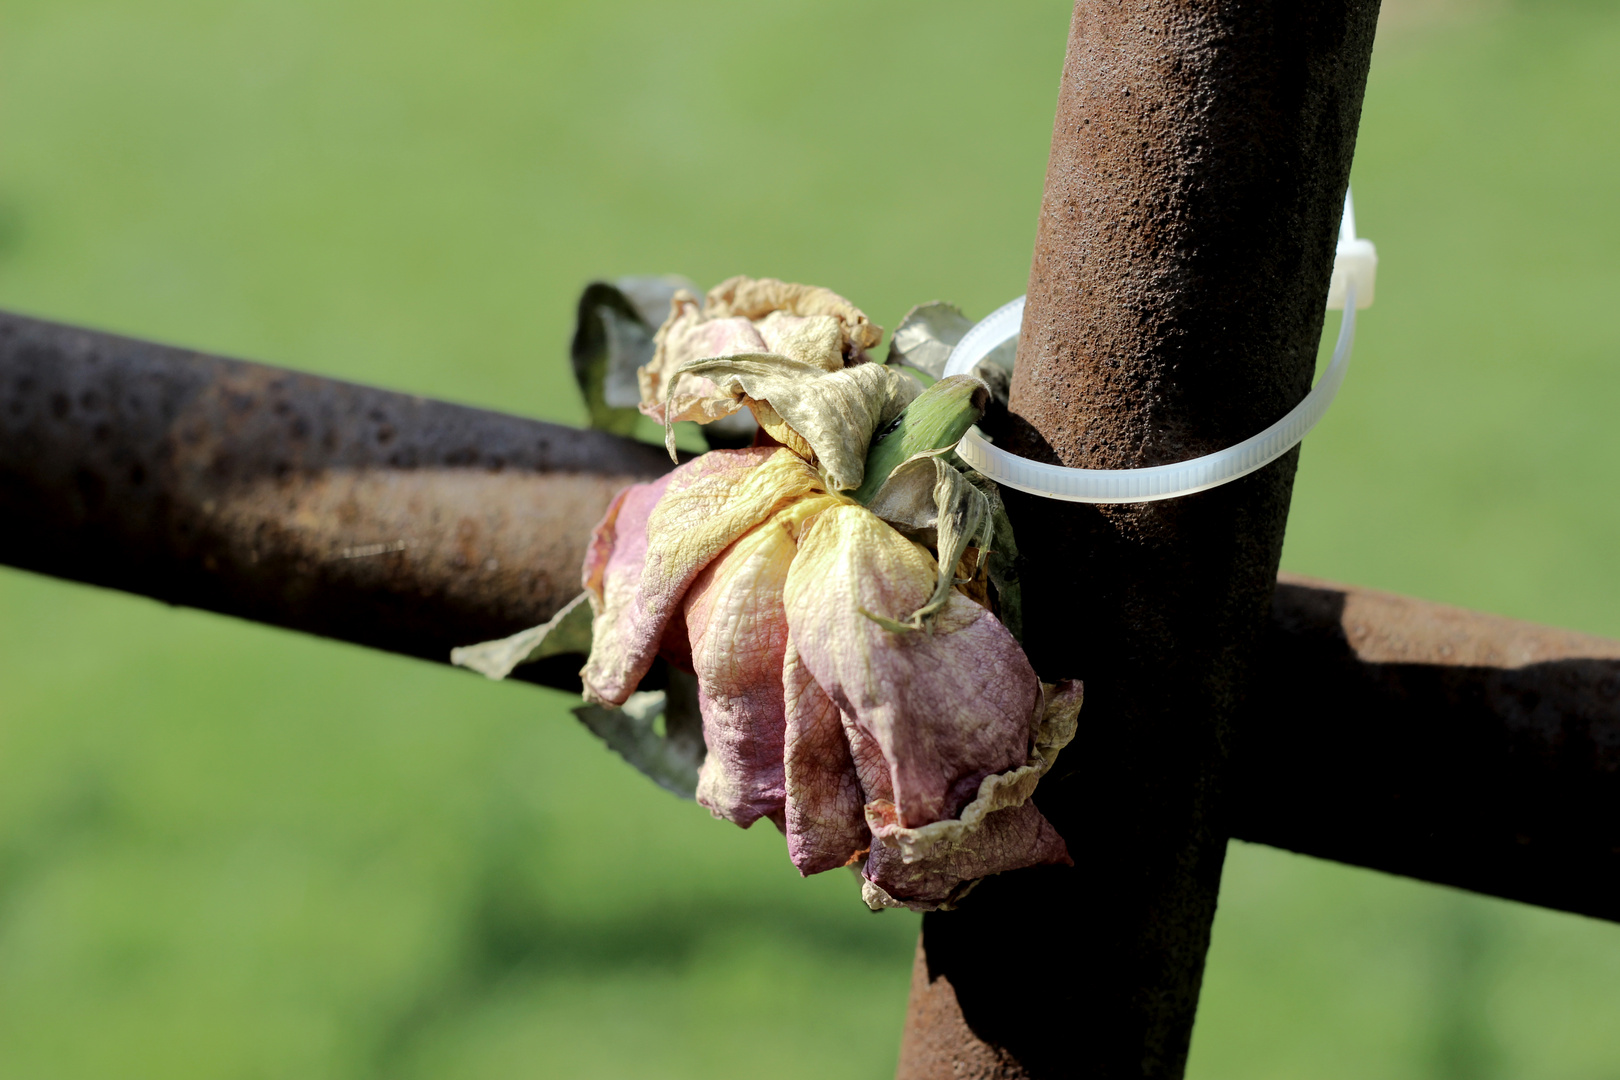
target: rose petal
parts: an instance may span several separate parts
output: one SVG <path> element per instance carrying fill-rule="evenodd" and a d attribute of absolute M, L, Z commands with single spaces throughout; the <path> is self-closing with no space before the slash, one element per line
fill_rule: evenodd
<path fill-rule="evenodd" d="M 783 677 L 786 703 L 786 833 L 790 857 L 801 873 L 806 876 L 849 864 L 869 847 L 870 838 L 863 815 L 863 792 L 838 708 L 813 679 L 790 641 L 785 652 Z"/>
<path fill-rule="evenodd" d="M 879 740 L 847 713 L 840 712 L 845 736 L 862 790 L 868 800 L 879 799 L 892 801 L 894 793 L 892 771 Z"/>
<path fill-rule="evenodd" d="M 703 312 L 710 317 L 741 316 L 758 321 L 776 310 L 799 316 L 829 315 L 838 318 L 848 345 L 846 360 L 858 362 L 859 354 L 881 341 L 882 329 L 869 322 L 865 314 L 843 297 L 826 288 L 785 282 L 770 278 L 757 279 L 737 275 L 708 291 Z"/>
<path fill-rule="evenodd" d="M 712 318 L 701 313 L 695 296 L 679 290 L 672 301 L 670 317 L 655 335 L 654 358 L 637 371 L 642 413 L 664 423 L 667 408 L 670 421 L 689 420 L 705 423 L 733 414 L 742 406 L 729 395 L 723 393 L 711 381 L 700 376 L 680 376 L 673 399 L 668 394 L 679 367 L 693 360 L 770 351 L 769 346 L 750 320 L 742 317 Z"/>
<path fill-rule="evenodd" d="M 840 370 L 845 366 L 844 349 L 845 338 L 843 326 L 837 318 L 829 315 L 800 316 L 781 311 L 774 311 L 759 321 L 755 326 L 766 347 L 761 351 L 786 356 L 829 372 Z"/>
<path fill-rule="evenodd" d="M 591 656 L 581 674 L 586 700 L 608 705 L 621 705 L 644 676 L 689 585 L 709 562 L 739 537 L 801 495 L 820 490 L 815 472 L 799 458 L 785 449 L 714 450 L 681 466 L 661 482 L 667 485 L 649 513 L 641 512 L 649 492 L 632 490 L 611 509 L 592 544 L 585 580 L 596 610 Z M 601 566 L 599 588 L 591 586 Z"/>
<path fill-rule="evenodd" d="M 691 361 L 741 355 L 776 354 L 831 372 L 864 360 L 864 349 L 878 342 L 882 331 L 868 322 L 864 314 L 830 290 L 763 279 L 734 278 L 713 290 L 701 311 L 695 296 L 683 290 L 674 294 L 669 317 L 654 337 L 654 357 L 637 371 L 641 412 L 661 422 L 685 420 L 707 423 L 738 412 L 741 402 L 701 375 L 676 375 L 680 366 Z"/>
<path fill-rule="evenodd" d="M 989 814 L 974 835 L 974 843 L 954 848 L 942 856 L 907 864 L 898 848 L 875 843 L 863 869 L 863 878 L 879 888 L 879 895 L 863 889 L 870 906 L 895 906 L 883 903 L 884 898 L 921 912 L 946 907 L 963 897 L 972 882 L 988 875 L 1030 866 L 1057 863 L 1073 865 L 1063 839 L 1032 802 Z"/>
<path fill-rule="evenodd" d="M 708 752 L 699 779 L 697 800 L 717 815 L 746 828 L 763 816 L 782 824 L 785 798 L 784 761 L 785 715 L 783 669 L 788 633 L 781 595 L 803 521 L 831 502 L 829 496 L 797 499 L 730 545 L 698 575 L 685 595 L 685 618 Z"/>
<path fill-rule="evenodd" d="M 1073 739 L 1083 698 L 1082 683 L 1065 679 L 1054 685 L 1043 684 L 1044 709 L 1033 729 L 1034 744 L 1026 761 L 1018 767 L 986 776 L 980 781 L 975 797 L 955 816 L 910 829 L 900 824 L 891 801 L 875 797 L 864 810 L 873 835 L 883 846 L 897 848 L 906 864 L 942 858 L 952 850 L 977 845 L 977 833 L 994 813 L 1027 803 L 1041 778 L 1050 770 L 1061 750 Z"/>
<path fill-rule="evenodd" d="M 673 472 L 652 483 L 631 485 L 617 496 L 594 531 L 587 552 L 582 577 L 594 613 L 591 658 L 596 657 L 603 644 L 605 623 L 616 623 L 631 606 L 640 580 L 648 543 L 647 522 L 654 508 L 674 478 Z"/>
<path fill-rule="evenodd" d="M 861 486 L 868 446 L 874 434 L 890 422 L 921 392 L 917 382 L 897 369 L 873 363 L 826 372 L 814 366 L 777 354 L 756 354 L 697 361 L 687 367 L 684 379 L 698 374 L 711 380 L 721 391 L 739 402 L 768 402 L 771 412 L 755 411 L 756 419 L 779 440 L 785 441 L 773 421 L 785 422 L 810 450 L 835 489 L 844 490 Z"/>
<path fill-rule="evenodd" d="M 931 632 L 886 630 L 862 611 L 891 619 L 904 618 L 929 600 L 938 569 L 930 556 L 859 505 L 844 502 L 820 514 L 807 528 L 788 577 L 784 600 L 792 638 L 811 674 L 844 713 L 878 744 L 888 765 L 900 822 L 910 828 L 954 816 L 973 795 L 983 777 L 1023 764 L 1028 753 L 1032 716 L 1041 693 L 1038 681 L 1019 645 L 988 611 L 956 592 L 937 613 Z"/>
<path fill-rule="evenodd" d="M 922 911 L 947 906 L 964 895 L 973 878 L 1026 866 L 1069 861 L 1066 844 L 1029 800 L 1039 780 L 1074 736 L 1083 699 L 1081 683 L 1067 679 L 1053 685 L 1042 684 L 1044 707 L 1033 732 L 1034 744 L 1024 765 L 982 779 L 976 798 L 955 817 L 914 828 L 902 827 L 892 801 L 876 798 L 864 808 L 874 843 L 864 871 L 868 883 L 862 893 L 873 906 L 905 905 Z"/>

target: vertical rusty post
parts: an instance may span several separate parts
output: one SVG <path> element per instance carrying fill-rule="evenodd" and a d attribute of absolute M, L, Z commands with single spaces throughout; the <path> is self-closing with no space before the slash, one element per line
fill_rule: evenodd
<path fill-rule="evenodd" d="M 1012 394 L 1011 450 L 1074 467 L 1119 468 L 1162 464 L 1214 451 L 1259 431 L 1299 401 L 1310 383 L 1376 22 L 1377 0 L 1081 0 L 1072 19 Z M 1220 801 L 1228 737 L 1275 581 L 1296 460 L 1293 453 L 1246 479 L 1188 499 L 1100 508 L 1008 495 L 1024 556 L 1027 646 L 1042 677 L 1080 676 L 1088 687 L 1080 734 L 1036 799 L 1067 838 L 1077 866 L 1013 873 L 985 882 L 959 910 L 925 917 L 898 1075 L 909 1080 L 939 1077 L 1178 1077 L 1183 1073 L 1228 833 Z"/>

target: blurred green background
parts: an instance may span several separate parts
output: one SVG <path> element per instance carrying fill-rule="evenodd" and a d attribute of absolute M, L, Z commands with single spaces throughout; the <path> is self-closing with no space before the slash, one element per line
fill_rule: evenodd
<path fill-rule="evenodd" d="M 1023 290 L 1069 10 L 1068 3 L 537 4 L 518 0 L 0 0 L 0 307 L 573 423 L 582 419 L 562 361 L 576 289 L 591 276 L 676 270 L 707 284 L 739 271 L 833 285 L 888 327 L 915 301 L 954 298 L 977 316 Z M 798 881 L 774 832 L 732 830 L 631 773 L 569 718 L 563 696 L 8 570 L 0 571 L 0 1077 L 888 1077 L 894 1067 L 916 918 L 867 914 L 843 874 Z M 1384 260 L 1344 395 L 1305 447 L 1285 561 L 1287 568 L 1620 637 L 1620 426 L 1620 205 L 1620 3 L 1387 0 L 1354 170 L 1360 221 Z M 1232 847 L 1192 1056 L 1193 1078 L 1620 1077 L 1620 928 L 1238 844 Z"/>

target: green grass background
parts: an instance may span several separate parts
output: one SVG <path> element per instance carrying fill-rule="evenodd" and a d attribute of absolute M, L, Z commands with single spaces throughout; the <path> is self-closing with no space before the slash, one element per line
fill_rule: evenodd
<path fill-rule="evenodd" d="M 1069 6 L 1065 3 L 825 2 L 559 5 L 505 0 L 0 0 L 0 306 L 566 422 L 582 420 L 562 362 L 574 292 L 590 276 L 678 270 L 706 284 L 740 271 L 834 285 L 889 327 L 912 302 L 944 296 L 981 315 L 1024 287 Z M 563 696 L 25 574 L 0 570 L 0 1078 L 881 1077 L 893 1073 L 916 919 L 866 913 L 845 876 L 797 880 L 774 833 L 736 831 L 643 782 L 570 720 Z M 1344 394 L 1305 448 L 1285 560 L 1288 568 L 1619 637 L 1620 329 L 1620 3 L 1388 0 L 1354 171 L 1360 222 L 1384 260 Z M 1620 1077 L 1620 928 L 1251 847 L 1233 845 L 1190 1068 L 1195 1078 Z"/>

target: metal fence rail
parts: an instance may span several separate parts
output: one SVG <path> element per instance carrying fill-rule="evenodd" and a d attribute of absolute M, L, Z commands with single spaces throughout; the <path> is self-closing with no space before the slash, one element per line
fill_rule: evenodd
<path fill-rule="evenodd" d="M 5 314 L 0 319 L 0 548 L 0 562 L 441 662 L 454 646 L 499 637 L 542 621 L 579 591 L 583 546 L 609 498 L 625 484 L 669 469 L 663 450 L 609 436 Z M 577 687 L 573 669 L 566 662 L 525 669 L 528 678 Z"/>

